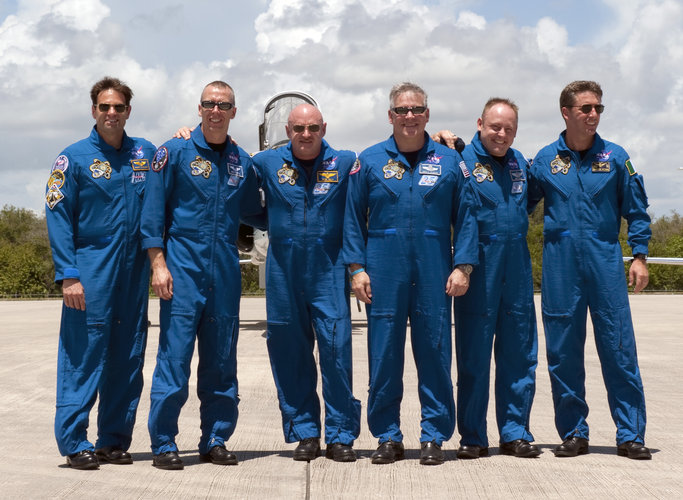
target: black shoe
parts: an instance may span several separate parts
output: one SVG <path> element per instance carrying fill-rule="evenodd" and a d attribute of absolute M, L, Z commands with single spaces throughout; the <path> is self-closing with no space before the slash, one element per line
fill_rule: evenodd
<path fill-rule="evenodd" d="M 556 457 L 575 457 L 579 455 L 587 454 L 589 450 L 588 440 L 584 438 L 574 436 L 570 438 L 565 439 L 563 443 L 555 448 L 554 452 Z"/>
<path fill-rule="evenodd" d="M 529 441 L 522 439 L 518 439 L 510 442 L 500 443 L 499 448 L 502 455 L 509 455 L 522 458 L 533 458 L 538 457 L 541 453 L 540 449 L 535 445 L 529 443 Z"/>
<path fill-rule="evenodd" d="M 617 450 L 617 454 L 620 456 L 625 456 L 631 459 L 642 460 L 649 460 L 652 458 L 650 450 L 642 443 L 638 443 L 634 441 L 629 441 L 618 445 Z"/>
<path fill-rule="evenodd" d="M 79 452 L 67 456 L 66 461 L 68 465 L 72 468 L 82 470 L 93 470 L 99 468 L 99 463 L 93 451 L 89 450 L 83 450 Z"/>
<path fill-rule="evenodd" d="M 488 456 L 489 452 L 488 447 L 483 447 L 475 445 L 461 445 L 457 452 L 457 458 L 460 459 L 476 459 L 476 458 Z"/>
<path fill-rule="evenodd" d="M 337 462 L 352 462 L 356 461 L 356 455 L 351 445 L 340 443 L 327 444 L 325 456 L 327 458 Z"/>
<path fill-rule="evenodd" d="M 95 450 L 95 454 L 99 460 L 114 464 L 132 464 L 133 462 L 132 456 L 127 452 L 119 448 L 111 447 L 103 447 Z"/>
<path fill-rule="evenodd" d="M 238 460 L 235 454 L 227 450 L 224 445 L 216 445 L 211 448 L 207 454 L 200 454 L 200 462 L 210 462 L 219 465 L 238 465 Z"/>
<path fill-rule="evenodd" d="M 393 463 L 396 461 L 404 459 L 404 447 L 402 442 L 396 442 L 389 440 L 380 444 L 376 450 L 371 456 L 373 464 L 388 464 Z"/>
<path fill-rule="evenodd" d="M 162 453 L 153 456 L 153 466 L 160 469 L 169 470 L 182 470 L 184 466 L 182 461 L 178 455 L 177 451 L 170 451 L 168 452 Z"/>
<path fill-rule="evenodd" d="M 440 445 L 433 441 L 421 443 L 420 464 L 425 465 L 440 465 L 444 463 L 445 457 Z"/>
<path fill-rule="evenodd" d="M 293 453 L 293 459 L 296 461 L 311 461 L 321 454 L 320 442 L 320 438 L 307 438 L 300 441 Z"/>

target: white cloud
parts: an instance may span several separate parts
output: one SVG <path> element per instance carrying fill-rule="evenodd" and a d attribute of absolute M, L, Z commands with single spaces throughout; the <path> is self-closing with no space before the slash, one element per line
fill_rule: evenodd
<path fill-rule="evenodd" d="M 520 105 L 520 126 L 515 146 L 528 156 L 555 139 L 563 127 L 557 100 L 564 85 L 574 79 L 595 79 L 603 85 L 606 107 L 599 133 L 625 146 L 646 179 L 651 202 L 657 215 L 676 207 L 683 213 L 679 194 L 683 189 L 683 175 L 675 145 L 679 143 L 683 117 L 683 16 L 679 2 L 671 0 L 604 0 L 600 12 L 609 12 L 609 19 L 591 19 L 591 37 L 572 42 L 585 26 L 586 9 L 573 9 L 555 2 L 536 2 L 532 17 L 515 8 L 515 16 L 506 16 L 507 3 L 497 0 L 271 0 L 226 0 L 217 10 L 213 1 L 180 2 L 117 0 L 19 0 L 17 11 L 0 22 L 0 131 L 10 147 L 1 166 L 4 181 L 0 188 L 0 205 L 7 203 L 41 209 L 46 172 L 61 148 L 88 134 L 91 124 L 88 95 L 91 84 L 106 73 L 125 79 L 136 92 L 128 132 L 159 144 L 181 125 L 196 125 L 199 91 L 210 80 L 223 79 L 235 86 L 238 111 L 230 132 L 247 150 L 255 150 L 265 99 L 278 92 L 294 89 L 306 91 L 319 101 L 328 124 L 327 137 L 335 147 L 359 150 L 390 135 L 386 114 L 389 88 L 398 81 L 413 80 L 423 86 L 430 95 L 431 119 L 429 130 L 450 127 L 469 141 L 484 103 L 492 95 L 511 97 Z M 482 5 L 502 15 L 482 14 Z"/>
<path fill-rule="evenodd" d="M 481 16 L 469 11 L 462 11 L 458 16 L 457 20 L 455 24 L 457 28 L 472 28 L 482 30 L 486 28 L 486 19 L 482 16 Z"/>

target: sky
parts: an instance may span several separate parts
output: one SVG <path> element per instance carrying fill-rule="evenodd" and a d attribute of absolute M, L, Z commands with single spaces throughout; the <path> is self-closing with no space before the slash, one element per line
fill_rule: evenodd
<path fill-rule="evenodd" d="M 564 129 L 558 101 L 563 86 L 574 80 L 596 80 L 602 85 L 604 110 L 598 133 L 626 148 L 634 166 L 644 177 L 653 216 L 683 213 L 683 157 L 678 150 L 683 140 L 683 3 L 678 0 L 526 0 L 522 2 L 497 0 L 192 0 L 0 0 L 0 176 L 0 207 L 10 205 L 44 212 L 44 188 L 53 161 L 66 146 L 89 135 L 93 122 L 88 90 L 104 75 L 118 76 L 132 87 L 134 95 L 127 133 L 161 145 L 181 126 L 198 124 L 197 106 L 203 85 L 218 78 L 231 84 L 236 92 L 237 115 L 230 125 L 230 134 L 247 152 L 258 150 L 258 129 L 267 99 L 277 93 L 293 89 L 307 92 L 317 100 L 328 124 L 326 138 L 334 148 L 359 151 L 391 135 L 387 115 L 389 90 L 394 83 L 413 80 L 429 93 L 430 133 L 447 127 L 469 142 L 476 131 L 476 121 L 488 97 L 511 97 L 520 107 L 520 123 L 514 147 L 530 158 Z"/>

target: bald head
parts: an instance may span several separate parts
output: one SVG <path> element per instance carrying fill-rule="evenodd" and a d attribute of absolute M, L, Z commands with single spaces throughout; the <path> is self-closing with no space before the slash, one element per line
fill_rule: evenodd
<path fill-rule="evenodd" d="M 320 154 L 322 141 L 326 131 L 326 123 L 324 123 L 322 115 L 316 107 L 309 104 L 300 104 L 293 109 L 290 113 L 286 127 L 286 133 L 292 144 L 292 151 L 295 157 L 301 160 L 313 160 Z"/>

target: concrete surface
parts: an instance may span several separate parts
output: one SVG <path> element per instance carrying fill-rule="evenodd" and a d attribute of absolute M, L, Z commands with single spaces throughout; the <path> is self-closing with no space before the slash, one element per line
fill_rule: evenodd
<path fill-rule="evenodd" d="M 416 376 L 411 353 L 406 354 L 405 389 L 402 411 L 407 459 L 392 465 L 372 465 L 369 456 L 377 445 L 365 422 L 368 377 L 365 338 L 365 316 L 354 308 L 354 392 L 363 404 L 362 432 L 355 446 L 361 458 L 355 463 L 339 464 L 321 457 L 310 463 L 292 461 L 293 446 L 283 442 L 278 406 L 265 346 L 265 303 L 263 298 L 243 298 L 238 360 L 241 404 L 237 430 L 227 446 L 237 454 L 241 464 L 233 468 L 199 463 L 196 447 L 199 435 L 198 406 L 193 368 L 190 397 L 180 416 L 178 444 L 186 466 L 184 471 L 161 471 L 152 467 L 146 423 L 151 375 L 154 368 L 158 334 L 158 302 L 151 301 L 149 342 L 146 355 L 145 384 L 132 445 L 133 465 L 102 465 L 98 471 L 79 471 L 68 468 L 57 450 L 53 435 L 56 354 L 61 301 L 0 302 L 0 498 L 210 498 L 257 499 L 456 498 L 683 498 L 683 338 L 681 330 L 683 295 L 645 295 L 632 297 L 641 368 L 645 386 L 649 418 L 646 442 L 653 452 L 653 461 L 633 461 L 616 455 L 615 429 L 610 417 L 591 332 L 586 347 L 587 395 L 590 406 L 591 454 L 575 458 L 555 458 L 551 450 L 560 441 L 555 431 L 542 332 L 540 327 L 540 356 L 537 374 L 538 384 L 530 427 L 544 453 L 537 459 L 522 459 L 498 455 L 493 406 L 489 411 L 490 457 L 472 461 L 456 460 L 457 435 L 444 445 L 448 460 L 443 466 L 429 467 L 418 465 L 419 406 L 416 394 Z M 96 414 L 93 410 L 90 431 L 94 435 Z"/>

